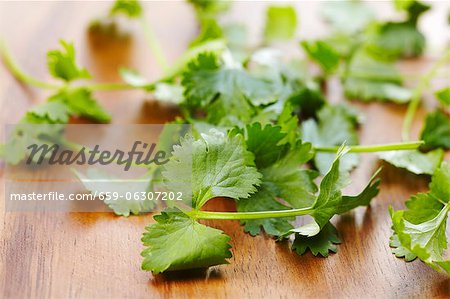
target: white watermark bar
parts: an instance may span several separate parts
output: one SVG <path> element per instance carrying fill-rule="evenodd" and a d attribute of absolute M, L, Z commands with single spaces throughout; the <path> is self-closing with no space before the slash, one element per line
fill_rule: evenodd
<path fill-rule="evenodd" d="M 165 165 L 171 160 L 174 147 L 179 146 L 179 142 L 192 136 L 191 125 L 181 124 L 121 125 L 116 124 L 62 125 L 41 125 L 20 124 L 6 126 L 6 136 L 4 141 L 5 181 L 5 210 L 10 212 L 14 211 L 91 212 L 112 212 L 123 215 L 153 212 L 168 207 L 178 206 L 188 210 L 191 206 L 191 176 L 181 176 L 175 184 L 167 185 L 164 180 Z M 191 173 L 192 163 L 185 163 L 179 173 Z"/>

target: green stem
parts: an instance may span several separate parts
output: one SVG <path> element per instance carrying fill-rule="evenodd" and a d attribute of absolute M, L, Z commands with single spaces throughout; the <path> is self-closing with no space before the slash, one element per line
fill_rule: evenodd
<path fill-rule="evenodd" d="M 227 220 L 240 220 L 257 219 L 276 218 L 291 217 L 296 216 L 307 215 L 311 213 L 314 209 L 310 207 L 306 208 L 286 210 L 271 211 L 253 212 L 218 212 L 204 211 L 194 210 L 185 213 L 195 219 L 204 219 Z"/>
<path fill-rule="evenodd" d="M 416 112 L 420 103 L 422 96 L 424 92 L 429 86 L 431 81 L 435 75 L 438 69 L 442 67 L 450 58 L 450 50 L 448 50 L 440 59 L 436 61 L 429 71 L 423 76 L 418 85 L 413 92 L 412 98 L 408 106 L 403 123 L 402 132 L 402 138 L 404 141 L 408 141 L 410 137 L 410 133 L 413 120 Z"/>
<path fill-rule="evenodd" d="M 141 17 L 141 25 L 142 25 L 147 43 L 153 53 L 160 68 L 165 72 L 169 69 L 169 66 L 166 58 L 160 44 L 157 39 L 154 33 L 144 17 Z"/>
<path fill-rule="evenodd" d="M 394 143 L 390 144 L 368 145 L 363 145 L 349 146 L 349 152 L 356 153 L 382 152 L 382 151 L 405 150 L 415 150 L 425 143 L 422 141 L 414 141 L 416 142 Z M 335 146 L 326 147 L 318 146 L 313 148 L 317 152 L 329 152 L 333 153 L 338 151 L 340 147 Z"/>
<path fill-rule="evenodd" d="M 31 76 L 22 71 L 18 65 L 14 60 L 4 41 L 0 37 L 0 55 L 4 62 L 6 67 L 14 76 L 18 80 L 24 83 L 37 87 L 47 89 L 57 89 L 61 88 L 61 85 L 51 83 L 42 81 Z"/>
<path fill-rule="evenodd" d="M 94 83 L 90 84 L 86 84 L 81 86 L 87 88 L 93 91 L 104 91 L 123 90 L 139 89 L 142 87 L 138 87 L 130 85 L 126 83 Z"/>

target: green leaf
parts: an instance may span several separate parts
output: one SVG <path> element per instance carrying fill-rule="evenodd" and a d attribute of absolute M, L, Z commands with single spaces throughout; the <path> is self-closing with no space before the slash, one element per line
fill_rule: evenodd
<path fill-rule="evenodd" d="M 338 236 L 336 228 L 329 222 L 328 222 L 319 233 L 314 235 L 310 237 L 302 235 L 298 233 L 295 234 L 295 239 L 292 245 L 292 248 L 296 253 L 300 255 L 304 254 L 307 250 L 311 251 L 313 255 L 317 256 L 319 254 L 324 257 L 328 256 L 330 252 L 336 253 L 337 249 L 336 244 L 340 244 L 341 242 Z"/>
<path fill-rule="evenodd" d="M 361 31 L 375 18 L 374 14 L 371 8 L 370 8 L 363 3 L 358 1 L 335 1 L 331 2 L 325 2 L 322 9 L 322 13 L 325 20 L 337 31 L 341 31 L 346 33 L 351 34 Z"/>
<path fill-rule="evenodd" d="M 201 26 L 200 31 L 197 37 L 193 40 L 191 42 L 189 46 L 194 47 L 202 44 L 207 41 L 222 38 L 224 34 L 222 29 L 218 22 L 215 19 L 211 18 L 206 18 L 208 19 L 203 19 L 201 22 Z"/>
<path fill-rule="evenodd" d="M 75 115 L 92 119 L 102 123 L 110 122 L 111 116 L 102 108 L 92 96 L 92 92 L 86 88 L 81 87 L 79 88 L 63 90 L 54 95 L 49 98 L 49 102 L 53 102 L 53 101 L 65 104 L 71 115 Z"/>
<path fill-rule="evenodd" d="M 301 45 L 307 54 L 309 58 L 318 63 L 322 70 L 327 74 L 333 73 L 339 67 L 340 57 L 338 52 L 326 42 L 318 40 L 319 41 L 312 42 L 302 41 Z"/>
<path fill-rule="evenodd" d="M 395 59 L 400 56 L 405 57 L 415 57 L 420 55 L 424 52 L 426 44 L 425 37 L 415 26 L 408 22 L 398 23 L 389 22 L 380 26 L 377 31 L 368 43 L 368 48 L 372 51 L 379 57 L 391 58 Z"/>
<path fill-rule="evenodd" d="M 111 7 L 110 11 L 110 15 L 112 16 L 120 14 L 122 14 L 130 18 L 137 18 L 141 16 L 143 11 L 139 1 L 135 0 L 116 0 L 113 6 Z"/>
<path fill-rule="evenodd" d="M 255 112 L 254 106 L 271 103 L 275 100 L 270 84 L 266 82 L 253 77 L 246 73 L 239 64 L 231 63 L 231 65 L 220 64 L 215 54 L 210 53 L 201 54 L 193 61 L 189 63 L 187 69 L 183 75 L 182 84 L 185 89 L 186 104 L 193 109 L 200 108 L 207 112 L 208 121 L 214 124 L 220 123 L 223 118 L 232 116 L 243 121 L 248 121 Z M 236 124 L 233 120 L 232 124 Z"/>
<path fill-rule="evenodd" d="M 274 194 L 262 187 L 258 192 L 247 199 L 242 199 L 237 202 L 237 212 L 255 212 L 260 211 L 283 210 L 291 209 L 290 208 L 282 204 L 274 198 Z M 288 217 L 284 218 L 273 218 L 253 220 L 244 220 L 240 222 L 245 226 L 245 231 L 249 233 L 253 236 L 260 234 L 262 228 L 268 235 L 275 236 L 280 236 L 294 227 L 289 222 L 295 219 L 293 217 Z"/>
<path fill-rule="evenodd" d="M 267 167 L 271 165 L 281 158 L 282 155 L 286 154 L 288 146 L 287 144 L 282 144 L 282 140 L 286 137 L 286 133 L 281 132 L 281 127 L 268 124 L 266 126 L 262 127 L 260 123 L 255 123 L 251 125 L 247 125 L 246 130 L 247 135 L 246 140 L 247 149 L 255 155 L 255 165 L 260 169 Z"/>
<path fill-rule="evenodd" d="M 360 50 L 352 56 L 346 73 L 344 77 L 344 91 L 347 97 L 364 101 L 378 100 L 379 101 L 392 101 L 398 103 L 405 103 L 411 100 L 411 91 L 401 86 L 401 77 L 399 73 L 395 68 L 393 64 L 377 60 L 364 50 Z"/>
<path fill-rule="evenodd" d="M 314 210 L 311 215 L 313 216 L 318 225 L 322 228 L 326 225 L 333 215 L 337 213 L 337 209 L 342 200 L 342 196 L 341 189 L 345 187 L 349 182 L 349 174 L 346 172 L 340 172 L 339 167 L 340 159 L 349 149 L 345 147 L 341 147 L 336 156 L 329 170 L 320 183 L 319 194 L 315 201 L 313 206 Z"/>
<path fill-rule="evenodd" d="M 316 146 L 336 146 L 345 143 L 348 145 L 353 145 L 358 144 L 357 128 L 358 122 L 358 116 L 354 112 L 343 105 L 332 106 L 328 105 L 322 108 L 318 113 L 318 121 L 311 119 L 302 123 L 302 138 L 306 141 L 310 142 Z M 328 153 L 316 153 L 314 159 L 314 163 L 318 170 L 323 174 L 327 172 L 334 160 L 334 154 Z M 350 154 L 343 157 L 341 164 L 341 171 L 347 171 L 355 167 L 359 162 L 359 156 L 355 154 Z"/>
<path fill-rule="evenodd" d="M 442 255 L 447 246 L 447 242 L 445 234 L 446 223 L 448 210 L 449 210 L 447 205 L 445 205 L 436 217 L 430 220 L 418 224 L 414 224 L 408 221 L 403 218 L 403 211 L 394 212 L 392 216 L 394 231 L 396 232 L 402 245 L 410 250 L 413 254 L 417 255 L 420 259 L 429 263 L 436 261 L 442 260 Z"/>
<path fill-rule="evenodd" d="M 410 222 L 416 224 L 423 222 L 428 221 L 432 219 L 438 215 L 442 208 L 442 203 L 438 199 L 439 197 L 434 196 L 430 193 L 418 193 L 410 198 L 406 203 L 406 207 L 409 209 L 404 212 L 404 218 Z M 433 176 L 433 180 L 436 185 L 436 178 L 437 177 Z"/>
<path fill-rule="evenodd" d="M 78 178 L 83 184 L 85 188 L 102 200 L 107 206 L 113 210 L 115 214 L 127 217 L 131 214 L 137 215 L 140 213 L 152 211 L 155 206 L 155 202 L 147 198 L 146 200 L 135 200 L 134 197 L 130 200 L 127 199 L 127 193 L 136 194 L 142 194 L 152 190 L 152 178 L 148 177 L 137 180 L 121 179 L 110 175 L 94 168 L 89 168 L 85 174 L 82 173 L 73 169 L 73 171 Z M 113 197 L 113 193 L 117 193 L 117 198 Z M 112 197 L 108 198 L 108 193 Z"/>
<path fill-rule="evenodd" d="M 146 226 L 146 231 L 143 235 L 142 240 L 143 244 L 146 248 L 141 254 L 144 258 L 142 265 L 143 270 L 151 271 L 156 274 L 167 271 L 201 268 L 228 263 L 226 259 L 232 256 L 229 243 L 230 237 L 226 235 L 221 231 L 201 224 L 190 218 L 178 210 L 163 211 L 160 215 L 153 216 L 157 223 Z"/>
<path fill-rule="evenodd" d="M 313 117 L 317 117 L 317 114 L 327 101 L 323 94 L 318 86 L 308 86 L 308 85 L 298 89 L 289 96 L 288 101 L 297 109 L 301 119 L 307 119 Z"/>
<path fill-rule="evenodd" d="M 50 147 L 62 139 L 62 134 L 65 126 L 64 124 L 60 124 L 46 116 L 39 116 L 29 111 L 12 130 L 10 135 L 7 138 L 4 147 L 4 155 L 5 161 L 13 165 L 17 164 L 27 157 L 30 151 L 27 147 L 33 144 L 40 145 L 46 144 Z M 34 156 L 33 160 L 35 163 L 40 156 Z M 47 158 L 53 153 L 53 151 L 49 151 Z"/>
<path fill-rule="evenodd" d="M 266 22 L 265 27 L 264 36 L 267 41 L 281 40 L 285 40 L 293 38 L 295 34 L 297 25 L 297 18 L 295 8 L 291 6 L 269 6 L 267 10 L 266 17 Z"/>
<path fill-rule="evenodd" d="M 205 19 L 215 18 L 216 17 L 220 14 L 226 11 L 230 8 L 231 1 L 211 0 L 188 0 L 188 1 L 195 9 L 197 13 L 197 18 L 201 21 Z"/>
<path fill-rule="evenodd" d="M 202 134 L 202 138 L 195 140 L 189 138 L 182 140 L 180 146 L 174 145 L 173 158 L 166 164 L 163 174 L 168 183 L 169 190 L 177 191 L 183 191 L 183 196 L 188 197 L 192 197 L 192 203 L 194 208 L 199 209 L 210 199 L 216 197 L 227 197 L 236 199 L 247 198 L 256 191 L 255 185 L 259 185 L 261 176 L 254 167 L 246 166 L 247 162 L 246 158 L 249 154 L 246 150 L 242 134 L 231 137 L 227 137 L 216 130 L 212 130 L 207 134 Z"/>
<path fill-rule="evenodd" d="M 48 67 L 50 74 L 56 78 L 61 79 L 68 82 L 78 79 L 90 78 L 90 74 L 86 69 L 78 67 L 75 60 L 75 50 L 73 44 L 67 42 L 61 39 L 60 43 L 63 49 L 61 50 L 52 50 L 47 53 L 47 61 Z"/>
<path fill-rule="evenodd" d="M 433 176 L 429 193 L 421 193 L 411 198 L 407 203 L 408 210 L 394 212 L 391 208 L 391 215 L 393 223 L 393 228 L 398 240 L 398 245 L 407 250 L 413 255 L 415 255 L 432 267 L 437 270 L 443 270 L 449 274 L 449 261 L 443 259 L 444 250 L 447 249 L 446 228 L 447 220 L 450 209 L 450 189 L 448 188 L 450 180 L 450 164 L 445 161 Z"/>
<path fill-rule="evenodd" d="M 432 175 L 442 162 L 444 153 L 442 149 L 437 149 L 427 153 L 423 153 L 419 151 L 394 151 L 379 153 L 379 158 L 395 166 L 395 167 L 404 168 L 413 173 L 418 174 L 425 174 Z"/>
<path fill-rule="evenodd" d="M 390 243 L 389 244 L 392 249 L 392 253 L 397 257 L 399 258 L 403 258 L 408 262 L 415 260 L 418 257 L 414 254 L 408 249 L 401 245 L 398 235 L 394 234 L 393 234 L 390 239 Z"/>
<path fill-rule="evenodd" d="M 381 168 L 374 173 L 365 188 L 358 195 L 352 196 L 343 196 L 340 204 L 336 209 L 335 214 L 342 214 L 347 212 L 357 207 L 362 206 L 368 206 L 373 198 L 377 196 L 379 192 L 379 187 L 381 180 L 376 178 L 381 170 Z"/>
<path fill-rule="evenodd" d="M 330 169 L 320 183 L 319 194 L 313 206 L 313 210 L 311 214 L 317 223 L 322 228 L 336 214 L 343 214 L 359 206 L 368 206 L 373 198 L 378 194 L 380 181 L 376 179 L 376 177 L 380 170 L 375 173 L 365 188 L 360 194 L 353 196 L 343 196 L 341 190 L 343 188 L 349 184 L 349 173 L 347 172 L 339 171 L 339 163 L 341 158 L 349 149 L 345 147 L 341 147 L 337 154 L 335 159 Z"/>
<path fill-rule="evenodd" d="M 257 122 L 251 125 L 247 125 L 245 131 L 247 148 L 255 157 L 255 163 L 258 169 L 263 174 L 261 185 L 256 193 L 252 195 L 249 199 L 239 200 L 237 204 L 238 211 L 254 211 L 281 210 L 295 208 L 307 207 L 312 205 L 315 199 L 314 193 L 318 190 L 313 180 L 318 176 L 316 172 L 299 168 L 313 157 L 310 143 L 303 143 L 297 139 L 295 143 L 286 143 L 285 139 L 287 135 L 281 131 L 281 127 L 268 124 L 263 127 Z M 249 220 L 243 221 L 246 231 L 253 235 L 259 234 L 262 227 L 267 234 L 275 236 L 281 236 L 293 227 L 289 222 L 293 218 L 269 218 L 271 219 L 253 220 Z M 281 204 L 278 200 L 279 198 L 289 205 Z"/>
<path fill-rule="evenodd" d="M 51 121 L 55 123 L 67 123 L 71 114 L 70 108 L 62 101 L 51 101 L 34 107 L 28 112 L 40 118 L 47 118 Z"/>
<path fill-rule="evenodd" d="M 419 1 L 408 1 L 409 2 L 408 4 L 404 6 L 408 14 L 407 22 L 414 25 L 415 26 L 417 26 L 417 23 L 420 16 L 431 8 L 432 7 Z"/>
<path fill-rule="evenodd" d="M 435 110 L 437 111 L 428 114 L 425 121 L 425 125 L 421 133 L 421 139 L 425 141 L 424 149 L 428 150 L 437 148 L 450 149 L 450 120 L 448 116 L 443 112 L 439 110 Z"/>
<path fill-rule="evenodd" d="M 435 94 L 437 98 L 440 102 L 442 105 L 446 106 L 450 106 L 450 87 L 449 87 L 442 89 L 436 92 Z"/>
<path fill-rule="evenodd" d="M 450 190 L 449 186 L 450 182 L 450 162 L 444 162 L 438 170 L 433 174 L 432 180 L 430 184 L 430 188 L 431 194 L 440 200 L 440 202 L 444 202 L 448 204 L 450 200 Z"/>

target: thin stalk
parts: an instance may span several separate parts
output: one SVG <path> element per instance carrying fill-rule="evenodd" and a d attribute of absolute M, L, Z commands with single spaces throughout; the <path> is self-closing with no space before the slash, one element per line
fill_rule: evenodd
<path fill-rule="evenodd" d="M 61 88 L 61 85 L 56 84 L 42 81 L 31 76 L 26 74 L 18 65 L 13 58 L 9 50 L 6 46 L 2 39 L 0 39 L 0 55 L 4 62 L 8 70 L 13 74 L 15 78 L 24 83 L 37 87 L 45 89 L 57 89 Z"/>
<path fill-rule="evenodd" d="M 105 91 L 124 90 L 139 89 L 142 87 L 133 86 L 126 83 L 94 83 L 90 84 L 86 84 L 81 86 L 87 88 L 93 91 Z"/>
<path fill-rule="evenodd" d="M 169 65 L 160 44 L 157 39 L 156 36 L 149 25 L 144 17 L 141 17 L 141 25 L 143 29 L 147 43 L 153 53 L 160 68 L 165 72 L 169 69 Z"/>
<path fill-rule="evenodd" d="M 390 144 L 368 145 L 364 145 L 348 146 L 349 152 L 356 153 L 360 153 L 381 152 L 385 151 L 404 150 L 415 150 L 425 143 L 422 141 L 414 141 L 416 142 L 394 143 Z M 338 151 L 340 147 L 338 146 L 332 146 L 326 147 L 318 146 L 313 148 L 317 152 L 328 152 L 333 153 Z"/>
<path fill-rule="evenodd" d="M 203 219 L 226 220 L 240 220 L 257 219 L 276 218 L 291 217 L 296 216 L 307 215 L 311 213 L 314 209 L 310 207 L 306 208 L 286 210 L 271 211 L 253 212 L 223 212 L 201 211 L 196 210 L 187 212 L 185 213 L 192 218 L 197 219 Z"/>
<path fill-rule="evenodd" d="M 412 98 L 408 106 L 403 123 L 402 132 L 402 138 L 404 141 L 408 141 L 410 137 L 410 133 L 413 120 L 416 112 L 420 103 L 422 96 L 424 92 L 429 86 L 431 81 L 435 75 L 439 68 L 441 68 L 450 58 L 450 50 L 449 50 L 439 59 L 438 59 L 428 72 L 423 76 L 418 85 L 413 92 Z"/>

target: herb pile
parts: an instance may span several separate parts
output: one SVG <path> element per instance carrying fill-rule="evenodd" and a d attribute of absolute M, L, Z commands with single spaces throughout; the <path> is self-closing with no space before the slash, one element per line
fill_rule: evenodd
<path fill-rule="evenodd" d="M 76 65 L 74 45 L 61 41 L 62 50 L 49 51 L 47 59 L 49 72 L 63 84 L 43 82 L 24 73 L 16 64 L 3 43 L 0 49 L 4 61 L 13 74 L 22 82 L 56 91 L 46 103 L 32 108 L 20 122 L 27 124 L 67 124 L 72 117 L 86 117 L 98 122 L 109 122 L 110 116 L 93 98 L 95 90 L 140 89 L 153 93 L 156 100 L 173 103 L 179 106 L 181 115 L 174 123 L 190 123 L 194 131 L 174 143 L 170 162 L 163 167 L 150 169 L 147 191 L 155 187 L 151 180 L 159 177 L 169 189 L 183 192 L 192 208 L 188 210 L 180 206 L 171 206 L 154 217 L 156 222 L 147 226 L 142 241 L 145 247 L 142 268 L 156 273 L 224 264 L 231 255 L 230 237 L 223 232 L 199 223 L 201 219 L 239 220 L 246 232 L 253 236 L 264 233 L 277 240 L 291 239 L 291 249 L 300 255 L 307 251 L 324 256 L 336 251 L 340 240 L 336 229 L 330 222 L 332 217 L 369 204 L 379 191 L 378 170 L 359 195 L 343 195 L 341 190 L 349 184 L 350 173 L 359 163 L 359 153 L 377 152 L 380 158 L 397 167 L 405 168 L 412 173 L 432 176 L 429 192 L 415 195 L 406 204 L 408 211 L 391 211 L 394 233 L 390 241 L 395 255 L 409 261 L 418 258 L 438 270 L 450 274 L 450 262 L 444 260 L 443 253 L 447 246 L 445 232 L 450 196 L 450 163 L 443 162 L 444 151 L 450 149 L 450 123 L 446 110 L 450 104 L 450 87 L 434 91 L 439 107 L 427 115 L 419 141 L 410 142 L 411 125 L 424 93 L 432 90 L 431 82 L 450 59 L 449 50 L 422 76 L 414 89 L 405 88 L 402 75 L 395 67 L 396 60 L 422 55 L 426 47 L 426 40 L 417 25 L 420 18 L 430 7 L 418 1 L 394 1 L 397 9 L 403 12 L 405 19 L 395 22 L 379 22 L 363 3 L 352 1 L 327 3 L 323 10 L 323 17 L 330 27 L 330 35 L 318 40 L 302 40 L 299 45 L 308 60 L 297 58 L 286 59 L 276 45 L 294 41 L 298 22 L 295 10 L 292 6 L 272 6 L 267 9 L 266 22 L 260 46 L 248 45 L 246 27 L 239 24 L 221 22 L 221 17 L 231 7 L 231 2 L 190 0 L 199 23 L 199 34 L 192 41 L 184 54 L 170 67 L 154 34 L 145 21 L 144 10 L 137 1 L 117 0 L 105 17 L 92 23 L 90 31 L 118 39 L 119 31 L 117 19 L 123 17 L 140 22 L 150 48 L 163 73 L 162 79 L 152 82 L 130 69 L 120 69 L 124 84 L 73 84 L 74 80 L 90 78 L 89 71 Z M 365 102 L 380 101 L 408 105 L 402 132 L 403 141 L 395 144 L 359 145 L 358 129 L 365 119 L 360 112 L 348 104 L 332 104 L 327 101 L 322 89 L 331 77 L 339 77 L 346 98 Z M 23 134 L 19 130 L 13 134 L 0 152 L 9 163 L 18 163 L 25 158 Z M 126 216 L 151 211 L 156 207 L 151 201 L 104 202 L 117 214 Z M 235 200 L 237 212 L 202 211 L 202 207 L 216 196 Z M 92 180 L 109 177 L 93 170 L 85 174 L 76 173 L 89 191 L 103 191 Z M 37 142 L 45 142 L 62 132 L 32 132 Z M 313 220 L 309 224 L 298 226 L 295 217 L 309 215 Z M 311 72 L 311 62 L 316 68 Z"/>

